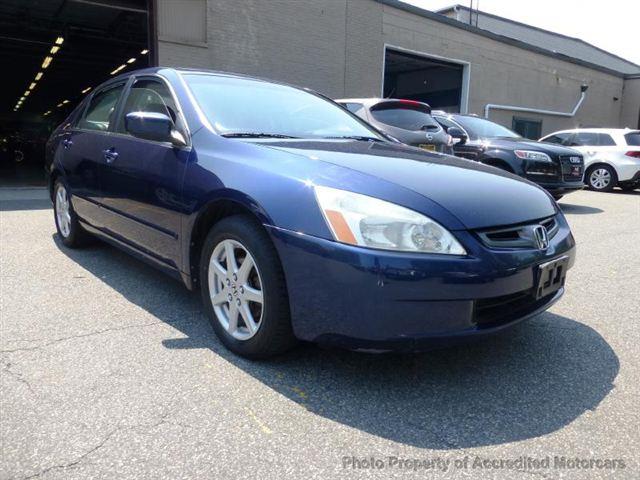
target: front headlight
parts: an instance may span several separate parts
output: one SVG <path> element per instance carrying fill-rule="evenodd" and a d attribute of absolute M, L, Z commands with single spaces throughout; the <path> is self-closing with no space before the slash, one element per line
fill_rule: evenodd
<path fill-rule="evenodd" d="M 316 186 L 315 191 L 318 203 L 336 240 L 348 244 L 379 249 L 444 254 L 465 255 L 466 251 L 458 242 L 449 231 L 436 222 L 425 216 L 403 207 L 371 197 L 328 187 Z"/>
<path fill-rule="evenodd" d="M 514 152 L 517 157 L 522 159 L 529 160 L 537 161 L 552 162 L 551 158 L 546 153 L 537 151 L 519 150 L 515 150 Z"/>

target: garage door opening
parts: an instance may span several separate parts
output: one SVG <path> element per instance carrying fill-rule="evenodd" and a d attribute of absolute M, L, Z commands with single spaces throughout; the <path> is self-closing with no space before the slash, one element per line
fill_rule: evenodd
<path fill-rule="evenodd" d="M 428 103 L 432 108 L 456 113 L 466 111 L 464 85 L 464 65 L 387 48 L 385 52 L 384 81 L 383 93 L 385 98 L 400 98 L 417 100 Z"/>
<path fill-rule="evenodd" d="M 154 54 L 150 42 L 149 0 L 3 0 L 0 5 L 0 59 L 5 70 L 0 98 L 0 186 L 29 185 L 43 184 L 44 146 L 50 133 L 94 87 L 117 73 L 150 65 Z"/>

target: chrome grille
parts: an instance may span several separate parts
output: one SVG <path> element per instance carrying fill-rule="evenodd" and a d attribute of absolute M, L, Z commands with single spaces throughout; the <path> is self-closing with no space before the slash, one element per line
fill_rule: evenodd
<path fill-rule="evenodd" d="M 559 225 L 555 217 L 550 217 L 533 223 L 495 229 L 480 230 L 476 232 L 480 239 L 488 248 L 537 248 L 534 232 L 535 227 L 542 226 L 546 228 L 549 239 L 553 238 L 557 233 L 559 229 Z"/>
<path fill-rule="evenodd" d="M 578 182 L 582 181 L 584 170 L 584 163 L 582 157 L 579 155 L 561 155 L 560 158 L 561 166 L 562 170 L 563 180 L 571 182 L 573 181 Z M 572 171 L 576 166 L 580 175 L 572 175 Z"/>

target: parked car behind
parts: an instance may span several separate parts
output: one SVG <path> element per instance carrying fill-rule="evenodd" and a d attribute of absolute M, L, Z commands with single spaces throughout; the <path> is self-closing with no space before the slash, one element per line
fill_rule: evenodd
<path fill-rule="evenodd" d="M 434 111 L 432 116 L 450 132 L 453 127 L 456 131 L 454 137 L 458 137 L 453 149 L 456 155 L 509 171 L 536 183 L 547 190 L 557 201 L 566 194 L 583 188 L 584 163 L 581 152 L 561 146 L 546 144 L 524 138 L 509 129 L 491 121 L 471 115 L 448 114 Z M 462 138 L 457 134 L 460 129 L 463 133 Z"/>
<path fill-rule="evenodd" d="M 453 155 L 453 139 L 431 115 L 431 109 L 428 104 L 412 100 L 377 98 L 366 98 L 364 99 L 338 99 L 337 102 L 379 130 L 405 144 L 432 151 Z"/>
<path fill-rule="evenodd" d="M 555 132 L 540 139 L 540 141 L 567 146 L 579 151 L 584 155 L 585 163 L 585 182 L 592 190 L 608 192 L 617 186 L 624 190 L 632 190 L 640 187 L 640 130 L 621 129 L 583 128 Z"/>
<path fill-rule="evenodd" d="M 256 359 L 283 352 L 300 339 L 359 349 L 416 350 L 494 333 L 545 310 L 563 295 L 567 271 L 575 260 L 575 242 L 565 218 L 555 202 L 540 188 L 509 173 L 454 157 L 421 150 L 387 140 L 366 123 L 320 95 L 304 89 L 243 76 L 203 71 L 151 68 L 120 75 L 97 87 L 51 136 L 47 147 L 50 187 L 58 236 L 64 246 L 75 249 L 93 234 L 180 279 L 190 288 L 199 287 L 207 316 L 223 344 L 238 354 Z"/>

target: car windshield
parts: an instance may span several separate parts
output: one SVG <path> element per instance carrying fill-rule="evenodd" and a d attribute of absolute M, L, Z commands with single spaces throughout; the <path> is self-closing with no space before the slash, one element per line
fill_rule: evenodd
<path fill-rule="evenodd" d="M 254 137 L 291 138 L 347 138 L 384 140 L 381 136 L 339 106 L 328 101 L 317 95 L 297 88 L 251 79 L 204 74 L 185 74 L 184 77 L 203 112 L 216 131 L 222 135 L 246 138 Z"/>
<path fill-rule="evenodd" d="M 454 119 L 467 131 L 471 138 L 493 138 L 497 137 L 520 138 L 520 135 L 498 124 L 478 117 L 464 116 L 458 116 Z"/>

